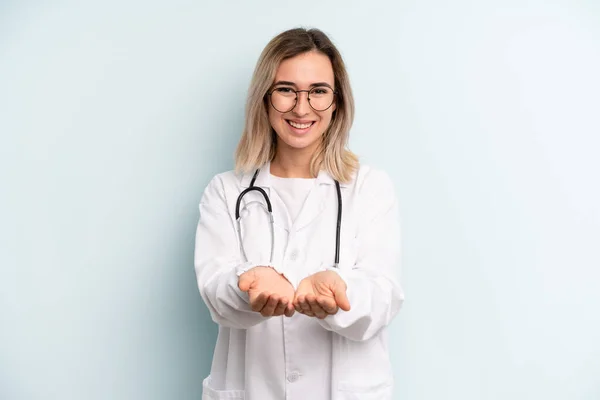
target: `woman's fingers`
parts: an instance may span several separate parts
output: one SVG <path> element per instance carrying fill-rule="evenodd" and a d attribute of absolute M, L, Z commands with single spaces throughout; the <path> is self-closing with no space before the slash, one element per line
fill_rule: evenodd
<path fill-rule="evenodd" d="M 302 296 L 297 293 L 296 294 L 293 302 L 294 308 L 295 306 L 296 311 L 301 312 L 302 310 L 302 308 L 300 304 L 302 299 L 303 299 L 303 296 Z"/>
<path fill-rule="evenodd" d="M 327 314 L 320 305 L 317 301 L 316 296 L 310 294 L 306 296 L 306 300 L 309 305 L 310 305 L 312 313 L 318 318 L 322 319 L 326 317 L 328 315 Z"/>
<path fill-rule="evenodd" d="M 338 307 L 334 299 L 322 296 L 318 296 L 316 300 L 317 300 L 317 302 L 321 307 L 327 314 L 332 315 L 336 314 L 338 310 Z"/>
<path fill-rule="evenodd" d="M 296 306 L 296 310 L 299 312 L 308 316 L 314 316 L 314 314 L 312 311 L 310 304 L 306 301 L 306 296 L 302 295 L 299 295 L 297 299 Z"/>
<path fill-rule="evenodd" d="M 339 310 L 334 299 L 324 296 L 316 296 L 312 294 L 308 294 L 306 295 L 299 295 L 296 299 L 294 303 L 295 310 L 300 313 L 313 317 L 324 318 L 328 315 L 333 315 Z"/>
<path fill-rule="evenodd" d="M 301 308 L 302 312 L 306 313 L 307 312 L 312 312 L 311 308 L 305 296 L 301 296 L 299 299 L 299 304 Z"/>
<path fill-rule="evenodd" d="M 311 311 L 303 311 L 303 314 L 310 317 L 314 317 L 315 316 L 313 312 Z"/>
<path fill-rule="evenodd" d="M 256 312 L 260 312 L 265 306 L 269 298 L 270 294 L 267 292 L 262 292 L 256 296 L 256 298 L 250 300 L 251 309 Z"/>
<path fill-rule="evenodd" d="M 267 317 L 272 316 L 279 302 L 279 296 L 276 294 L 271 294 L 268 300 L 263 308 L 260 312 L 263 316 Z"/>
<path fill-rule="evenodd" d="M 292 303 L 288 303 L 288 304 L 285 309 L 284 314 L 287 317 L 292 317 L 296 311 Z"/>
<path fill-rule="evenodd" d="M 285 316 L 291 317 L 295 312 L 293 304 L 285 297 L 281 297 L 276 294 L 271 294 L 268 292 L 262 292 L 250 301 L 251 309 L 256 312 L 260 312 L 264 317 L 287 315 Z"/>
<path fill-rule="evenodd" d="M 288 305 L 288 301 L 286 297 L 279 299 L 279 301 L 272 315 L 275 316 L 279 316 L 283 315 L 286 310 Z"/>

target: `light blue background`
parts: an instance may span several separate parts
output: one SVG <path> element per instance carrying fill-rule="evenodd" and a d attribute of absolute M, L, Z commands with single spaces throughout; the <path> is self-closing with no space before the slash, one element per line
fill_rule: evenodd
<path fill-rule="evenodd" d="M 295 25 L 316 26 L 330 34 L 346 59 L 356 96 L 357 112 L 350 145 L 366 162 L 385 169 L 394 178 L 401 203 L 404 252 L 402 274 L 407 300 L 391 331 L 398 400 L 600 399 L 600 75 L 600 4 L 596 1 L 405 0 L 351 2 L 347 1 L 157 2 L 127 1 L 90 3 L 66 1 L 56 3 L 0 2 L 0 399 L 199 399 L 202 380 L 209 370 L 216 331 L 197 291 L 193 269 L 193 240 L 201 192 L 213 174 L 232 168 L 232 153 L 242 128 L 245 93 L 259 52 L 272 36 Z"/>

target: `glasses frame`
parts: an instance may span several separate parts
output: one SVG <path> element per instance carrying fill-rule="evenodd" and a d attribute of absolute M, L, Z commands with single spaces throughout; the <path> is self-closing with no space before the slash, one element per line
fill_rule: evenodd
<path fill-rule="evenodd" d="M 277 109 L 273 103 L 272 99 L 272 95 L 278 88 L 274 88 L 265 94 L 269 97 L 269 102 L 273 108 L 277 111 L 281 113 L 286 113 L 291 111 L 297 106 L 299 97 L 298 93 L 305 92 L 307 93 L 307 100 L 309 105 L 314 111 L 319 112 L 323 112 L 329 109 L 335 102 L 336 97 L 338 93 L 338 90 L 333 90 L 333 95 L 331 104 L 327 108 L 320 110 L 313 107 L 310 100 L 310 91 L 318 89 L 324 86 L 319 86 L 308 90 L 295 90 L 291 88 L 287 87 L 285 88 L 295 92 L 295 98 L 293 106 L 289 110 L 283 111 Z"/>

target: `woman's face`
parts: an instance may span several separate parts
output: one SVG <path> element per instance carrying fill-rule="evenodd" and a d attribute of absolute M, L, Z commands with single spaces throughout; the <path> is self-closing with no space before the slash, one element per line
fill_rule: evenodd
<path fill-rule="evenodd" d="M 331 122 L 333 112 L 336 106 L 335 102 L 327 109 L 323 111 L 315 111 L 309 104 L 307 97 L 308 92 L 299 92 L 295 108 L 285 112 L 281 112 L 274 108 L 271 102 L 268 103 L 268 114 L 270 123 L 278 137 L 278 149 L 296 151 L 306 151 L 311 153 L 316 150 L 323 134 Z M 309 90 L 314 89 L 311 99 L 314 108 L 323 108 L 324 106 L 319 107 L 320 96 L 325 96 L 335 90 L 334 83 L 334 74 L 331 62 L 327 56 L 318 52 L 307 52 L 281 62 L 277 70 L 274 83 L 271 89 L 277 91 L 271 96 L 292 96 L 291 104 L 293 104 L 293 92 L 289 89 L 298 90 Z M 277 101 L 274 97 L 271 101 Z"/>

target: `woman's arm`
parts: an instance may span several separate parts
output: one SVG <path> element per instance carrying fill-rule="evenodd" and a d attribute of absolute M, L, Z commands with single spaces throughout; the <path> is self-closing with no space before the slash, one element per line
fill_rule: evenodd
<path fill-rule="evenodd" d="M 200 293 L 210 312 L 212 319 L 221 326 L 239 329 L 246 329 L 266 320 L 261 314 L 252 310 L 249 304 L 249 297 L 247 292 L 242 292 L 238 286 L 239 275 L 254 266 L 261 265 L 242 261 L 239 254 L 239 246 L 233 219 L 228 211 L 221 178 L 217 175 L 211 181 L 205 190 L 199 205 L 200 215 L 196 233 L 194 265 Z"/>
<path fill-rule="evenodd" d="M 339 273 L 347 286 L 347 294 L 351 308 L 349 312 L 340 311 L 317 321 L 325 328 L 356 341 L 368 340 L 389 324 L 402 306 L 404 295 L 397 277 L 400 258 L 400 230 L 397 200 L 392 182 L 384 172 L 371 170 L 365 178 L 361 192 L 361 203 L 358 210 L 361 215 L 358 236 L 359 249 L 356 264 L 350 269 L 330 269 Z"/>

